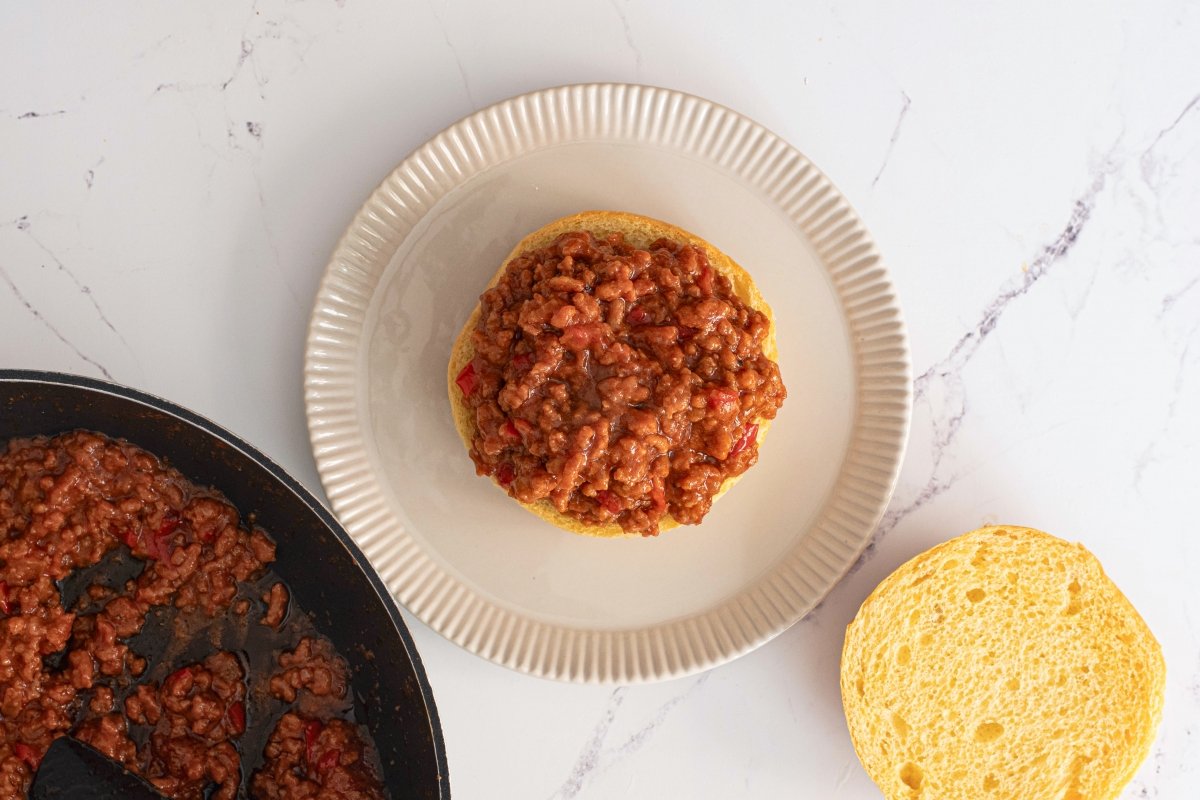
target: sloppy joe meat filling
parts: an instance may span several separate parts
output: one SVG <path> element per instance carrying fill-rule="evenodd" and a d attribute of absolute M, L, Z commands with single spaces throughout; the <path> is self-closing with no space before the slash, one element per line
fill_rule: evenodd
<path fill-rule="evenodd" d="M 470 453 L 479 474 L 491 476 L 523 504 L 547 500 L 561 513 L 592 526 L 616 523 L 625 531 L 655 536 L 666 514 L 683 524 L 701 522 L 723 483 L 756 463 L 758 421 L 773 419 L 787 394 L 776 364 L 762 352 L 771 322 L 737 296 L 727 278 L 712 268 L 703 249 L 663 238 L 640 250 L 616 233 L 599 239 L 587 230 L 564 233 L 549 246 L 522 254 L 510 261 L 497 283 L 481 295 L 479 320 L 471 336 L 475 354 L 455 381 L 476 418 Z"/>
<path fill-rule="evenodd" d="M 144 777 L 171 798 L 234 798 L 244 781 L 238 743 L 247 726 L 247 673 L 238 655 L 220 650 L 157 681 L 149 679 L 151 666 L 128 645 L 157 607 L 212 616 L 233 605 L 240 583 L 262 574 L 275 557 L 275 545 L 261 530 L 242 527 L 237 512 L 220 494 L 195 486 L 143 449 L 91 432 L 10 441 L 0 453 L 0 717 L 0 800 L 23 797 L 43 755 L 55 737 L 73 735 Z M 336 777 L 344 791 L 327 797 L 381 797 L 382 791 L 355 726 L 340 720 L 332 724 L 342 752 Z M 145 566 L 123 586 L 91 585 L 75 608 L 64 609 L 59 583 L 78 570 L 89 568 L 122 545 Z M 320 653 L 320 675 L 288 670 L 304 654 L 282 653 L 276 681 L 284 681 L 292 701 L 298 691 L 318 692 L 322 676 L 335 676 L 344 694 L 346 664 L 325 639 L 304 638 L 297 650 Z M 252 792 L 265 797 L 307 796 L 273 784 L 291 767 L 267 763 Z M 278 583 L 268 594 L 266 624 L 278 626 L 286 615 L 287 589 Z"/>

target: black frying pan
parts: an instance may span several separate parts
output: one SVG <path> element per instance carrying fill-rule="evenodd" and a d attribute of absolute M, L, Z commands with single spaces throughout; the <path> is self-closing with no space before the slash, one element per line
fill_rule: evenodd
<path fill-rule="evenodd" d="M 297 604 L 306 610 L 351 666 L 356 718 L 370 730 L 381 757 L 385 782 L 394 798 L 450 798 L 445 749 L 432 692 L 412 639 L 390 595 L 357 546 L 316 498 L 263 454 L 219 426 L 169 402 L 121 386 L 78 376 L 18 370 L 0 370 L 0 443 L 12 438 L 87 429 L 128 440 L 165 460 L 194 483 L 220 490 L 244 517 L 251 515 L 278 543 L 277 561 L 271 567 L 287 582 Z"/>

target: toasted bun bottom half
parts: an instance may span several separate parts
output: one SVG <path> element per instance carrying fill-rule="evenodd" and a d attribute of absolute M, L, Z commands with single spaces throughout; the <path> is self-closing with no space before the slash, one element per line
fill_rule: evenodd
<path fill-rule="evenodd" d="M 522 239 L 511 251 L 485 289 L 497 283 L 512 260 L 523 253 L 550 245 L 563 233 L 585 230 L 600 238 L 620 231 L 628 244 L 644 249 L 658 239 L 665 238 L 702 248 L 706 253 L 711 267 L 727 278 L 737 296 L 750 307 L 763 313 L 769 321 L 769 331 L 763 346 L 764 355 L 778 362 L 775 319 L 770 309 L 748 273 L 728 256 L 698 236 L 665 222 L 632 213 L 611 211 L 587 211 L 550 222 Z M 456 429 L 469 451 L 475 432 L 474 413 L 455 384 L 455 378 L 475 355 L 471 337 L 480 317 L 481 307 L 477 304 L 460 332 L 453 347 L 447 371 L 447 388 Z M 640 537 L 638 533 L 626 533 L 616 522 L 601 526 L 585 524 L 560 512 L 546 499 L 533 504 L 518 503 L 532 513 L 558 527 L 577 534 L 598 537 Z M 760 418 L 756 442 L 761 446 L 771 422 Z M 741 475 L 726 480 L 714 498 L 714 503 L 740 479 Z M 679 523 L 667 514 L 659 525 L 661 532 L 677 527 Z"/>
<path fill-rule="evenodd" d="M 1132 777 L 1152 746 L 1162 711 L 1165 669 L 1160 647 L 1144 621 L 1086 548 L 1029 528 L 996 525 L 965 534 L 913 558 L 890 575 L 867 598 L 847 630 L 841 664 L 841 692 L 851 738 L 864 767 L 888 799 L 991 800 L 995 799 L 1112 800 Z"/>

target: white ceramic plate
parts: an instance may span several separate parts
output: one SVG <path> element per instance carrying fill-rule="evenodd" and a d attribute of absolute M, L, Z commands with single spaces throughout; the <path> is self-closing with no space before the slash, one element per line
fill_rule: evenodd
<path fill-rule="evenodd" d="M 825 177 L 797 151 L 754 122 L 730 110 L 682 93 L 642 86 L 605 84 L 560 87 L 498 103 L 455 124 L 410 155 L 367 201 L 335 250 L 316 299 L 306 348 L 305 397 L 314 456 L 332 508 L 402 604 L 445 637 L 496 663 L 540 676 L 587 682 L 635 682 L 675 677 L 723 663 L 764 643 L 801 618 L 827 593 L 863 550 L 891 495 L 904 447 L 911 407 L 909 355 L 896 299 L 880 258 L 855 213 Z M 626 210 L 668 220 L 709 240 L 749 270 L 776 314 L 782 375 L 790 393 L 764 444 L 759 461 L 698 527 L 682 527 L 652 539 L 595 540 L 566 533 L 528 514 L 474 469 L 449 414 L 445 375 L 451 344 L 482 290 L 515 241 L 554 218 L 593 208 Z"/>

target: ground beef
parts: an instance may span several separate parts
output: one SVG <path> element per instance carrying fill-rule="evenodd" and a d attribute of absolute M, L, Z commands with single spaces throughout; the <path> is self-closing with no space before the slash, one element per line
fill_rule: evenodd
<path fill-rule="evenodd" d="M 476 354 L 456 380 L 474 414 L 476 430 L 469 451 L 479 474 L 492 476 L 514 497 L 526 504 L 548 499 L 558 511 L 592 526 L 617 523 L 625 530 L 654 536 L 667 513 L 682 523 L 700 523 L 725 480 L 742 473 L 756 462 L 758 421 L 774 418 L 786 395 L 777 365 L 762 353 L 770 321 L 739 298 L 726 277 L 713 270 L 703 249 L 661 238 L 642 251 L 614 233 L 603 240 L 583 231 L 564 233 L 552 245 L 522 254 L 509 262 L 498 282 L 480 297 L 480 319 L 470 337 Z"/>
<path fill-rule="evenodd" d="M 296 701 L 298 691 L 306 691 L 315 696 L 339 698 L 345 696 L 348 677 L 345 662 L 333 649 L 329 642 L 323 639 L 303 638 L 293 651 L 283 653 L 278 657 L 280 671 L 270 679 L 269 688 L 274 696 L 288 703 Z"/>
<path fill-rule="evenodd" d="M 274 628 L 278 627 L 286 615 L 289 601 L 289 594 L 287 588 L 281 583 L 275 583 L 262 599 L 267 605 L 267 610 L 261 621 L 264 625 Z"/>
<path fill-rule="evenodd" d="M 171 798 L 234 798 L 241 784 L 241 759 L 235 744 L 246 728 L 247 675 L 238 655 L 220 651 L 169 674 L 160 683 L 145 680 L 148 661 L 130 649 L 129 639 L 142 631 L 154 609 L 175 611 L 176 635 L 184 618 L 210 620 L 238 600 L 239 584 L 262 574 L 275 556 L 275 546 L 261 530 L 244 528 L 234 507 L 214 492 L 196 486 L 140 448 L 93 433 L 76 432 L 52 438 L 14 439 L 0 455 L 0 800 L 21 797 L 53 739 L 70 733 L 148 780 Z M 305 638 L 290 656 L 281 678 L 289 687 L 346 694 L 347 666 L 325 639 Z M 121 586 L 89 585 L 71 611 L 64 609 L 58 581 L 122 553 L 141 569 Z M 267 594 L 266 620 L 281 623 L 289 603 L 286 588 L 277 583 Z"/>
<path fill-rule="evenodd" d="M 338 718 L 325 722 L 289 712 L 281 718 L 267 743 L 264 764 L 252 779 L 251 788 L 255 796 L 269 800 L 298 800 L 302 798 L 321 798 L 325 800 L 375 800 L 382 797 L 377 777 L 364 751 L 364 741 L 355 726 Z"/>

